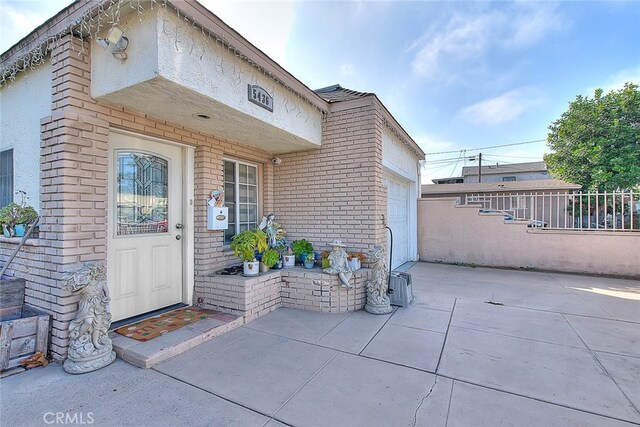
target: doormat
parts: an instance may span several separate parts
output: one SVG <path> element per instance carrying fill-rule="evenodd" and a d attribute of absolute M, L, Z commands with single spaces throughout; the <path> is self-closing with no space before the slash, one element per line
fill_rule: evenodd
<path fill-rule="evenodd" d="M 230 321 L 222 319 L 220 315 L 226 314 L 211 310 L 206 310 L 195 307 L 185 307 L 145 319 L 139 322 L 123 326 L 114 330 L 115 332 L 129 338 L 144 342 L 185 326 L 210 317 L 225 321 Z"/>

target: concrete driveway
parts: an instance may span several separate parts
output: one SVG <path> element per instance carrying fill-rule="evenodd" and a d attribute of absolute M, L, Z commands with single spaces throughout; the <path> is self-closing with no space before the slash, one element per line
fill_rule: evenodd
<path fill-rule="evenodd" d="M 166 426 L 170 425 L 307 426 L 544 426 L 618 426 L 640 424 L 640 281 L 557 274 L 462 267 L 419 263 L 409 270 L 414 280 L 415 303 L 409 309 L 399 309 L 389 316 L 373 316 L 363 312 L 348 314 L 325 314 L 281 309 L 148 370 L 141 370 L 120 361 L 98 372 L 81 376 L 65 375 L 57 364 L 0 380 L 1 425 L 47 425 L 58 413 L 86 420 L 90 413 L 94 425 Z"/>

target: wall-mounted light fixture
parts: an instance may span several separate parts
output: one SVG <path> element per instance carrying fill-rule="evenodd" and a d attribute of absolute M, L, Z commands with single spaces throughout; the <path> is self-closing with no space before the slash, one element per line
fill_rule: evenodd
<path fill-rule="evenodd" d="M 99 45 L 106 49 L 111 45 L 114 46 L 111 52 L 114 58 L 124 61 L 127 57 L 125 50 L 127 49 L 129 42 L 128 38 L 124 34 L 124 30 L 117 26 L 113 26 L 109 31 L 106 38 L 97 38 L 96 40 Z"/>

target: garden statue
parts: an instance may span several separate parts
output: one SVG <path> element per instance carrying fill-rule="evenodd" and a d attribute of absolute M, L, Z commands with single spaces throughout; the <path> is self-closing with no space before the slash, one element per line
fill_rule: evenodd
<path fill-rule="evenodd" d="M 286 233 L 279 224 L 275 222 L 275 213 L 269 213 L 267 217 L 263 216 L 261 222 L 258 227 L 260 230 L 264 230 L 267 236 L 267 243 L 269 248 L 276 248 L 276 249 L 280 246 L 278 242 L 283 240 Z"/>
<path fill-rule="evenodd" d="M 70 324 L 68 329 L 70 341 L 68 351 L 68 356 L 63 365 L 65 371 L 72 374 L 86 373 L 99 369 L 112 363 L 116 358 L 108 332 L 111 322 L 111 316 L 108 306 L 110 300 L 107 288 L 105 266 L 101 263 L 87 263 L 83 267 L 68 277 L 63 282 L 63 289 L 80 296 L 78 311 L 75 319 Z"/>
<path fill-rule="evenodd" d="M 329 261 L 329 267 L 323 270 L 324 273 L 333 274 L 337 274 L 342 283 L 342 287 L 349 289 L 354 288 L 350 283 L 353 274 L 348 265 L 347 254 L 341 241 L 334 239 L 335 240 L 328 245 L 332 247 L 332 250 L 328 257 Z"/>
<path fill-rule="evenodd" d="M 372 270 L 372 277 L 366 282 L 367 288 L 367 300 L 364 309 L 371 314 L 388 314 L 392 312 L 392 308 L 390 304 L 390 299 L 387 294 L 388 286 L 388 271 L 386 266 L 385 247 L 382 245 L 377 245 L 368 251 L 367 258 L 369 266 Z"/>

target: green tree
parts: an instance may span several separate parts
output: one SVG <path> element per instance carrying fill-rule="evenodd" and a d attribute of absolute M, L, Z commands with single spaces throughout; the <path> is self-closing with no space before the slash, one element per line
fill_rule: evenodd
<path fill-rule="evenodd" d="M 593 98 L 578 95 L 559 119 L 549 126 L 550 132 L 547 139 L 547 144 L 554 152 L 543 157 L 553 176 L 582 185 L 585 190 L 608 191 L 618 189 L 632 189 L 640 187 L 640 92 L 637 84 L 627 83 L 624 88 L 604 95 L 602 89 L 597 89 Z"/>

